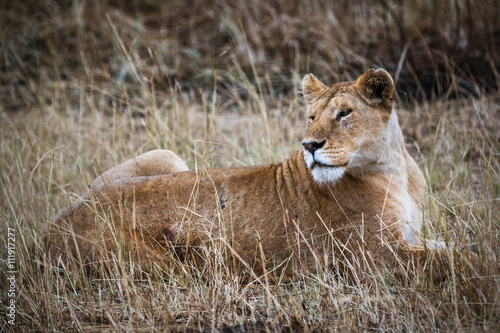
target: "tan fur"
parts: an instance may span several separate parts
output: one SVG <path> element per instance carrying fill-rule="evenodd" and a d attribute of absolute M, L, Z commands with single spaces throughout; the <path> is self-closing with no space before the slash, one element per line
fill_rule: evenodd
<path fill-rule="evenodd" d="M 369 70 L 355 82 L 342 82 L 328 88 L 311 74 L 305 76 L 301 87 L 307 104 L 308 128 L 303 142 L 304 148 L 282 163 L 255 167 L 187 171 L 184 163 L 172 152 L 158 151 L 140 156 L 106 172 L 93 183 L 91 192 L 60 215 L 46 237 L 51 254 L 83 263 L 97 258 L 107 251 L 116 252 L 118 243 L 124 243 L 127 249 L 137 254 L 137 260 L 152 260 L 162 266 L 172 253 L 179 258 L 193 258 L 201 245 L 212 246 L 222 243 L 228 263 L 236 263 L 238 269 L 251 267 L 257 272 L 274 267 L 286 268 L 289 258 L 296 258 L 300 268 L 317 269 L 317 264 L 326 265 L 337 259 L 341 268 L 351 267 L 350 274 L 371 267 L 405 268 L 414 264 L 421 264 L 428 254 L 434 256 L 435 252 L 425 252 L 420 239 L 424 179 L 418 167 L 405 148 L 402 134 L 393 107 L 394 84 L 388 73 L 382 70 Z M 307 148 L 322 142 L 323 146 L 312 153 Z"/>
<path fill-rule="evenodd" d="M 97 188 L 101 187 L 105 184 L 110 184 L 114 181 L 127 177 L 142 176 L 166 175 L 175 172 L 188 171 L 189 169 L 183 160 L 174 153 L 167 150 L 153 150 L 134 158 L 108 170 L 94 180 L 90 188 Z"/>

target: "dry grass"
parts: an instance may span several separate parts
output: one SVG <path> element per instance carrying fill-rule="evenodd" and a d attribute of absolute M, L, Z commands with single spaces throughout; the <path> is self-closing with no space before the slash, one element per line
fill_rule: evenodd
<path fill-rule="evenodd" d="M 139 331 L 240 329 L 245 322 L 253 330 L 386 331 L 416 331 L 449 330 L 494 331 L 500 329 L 499 243 L 500 229 L 500 98 L 498 94 L 499 4 L 480 1 L 424 1 L 404 6 L 386 0 L 371 4 L 360 1 L 323 2 L 275 1 L 268 2 L 220 1 L 211 6 L 200 0 L 190 5 L 179 4 L 158 6 L 153 3 L 43 1 L 2 5 L 0 89 L 0 171 L 1 284 L 6 287 L 7 228 L 16 229 L 17 327 L 6 324 L 0 330 L 85 331 Z M 463 248 L 450 253 L 453 259 L 472 268 L 471 272 L 450 271 L 447 280 L 436 285 L 419 278 L 405 285 L 380 272 L 372 272 L 368 283 L 348 283 L 331 272 L 299 274 L 289 283 L 260 280 L 239 284 L 240 275 L 230 274 L 216 254 L 199 267 L 176 263 L 164 274 L 143 275 L 131 262 L 115 260 L 93 275 L 69 268 L 56 270 L 47 261 L 40 234 L 45 226 L 78 195 L 83 194 L 94 177 L 105 170 L 136 155 L 157 148 L 169 148 L 186 160 L 190 168 L 202 164 L 208 167 L 254 165 L 284 160 L 299 148 L 304 131 L 303 104 L 297 87 L 303 74 L 313 72 L 326 83 L 353 78 L 369 66 L 384 66 L 398 79 L 400 120 L 411 152 L 418 160 L 428 182 L 426 218 L 432 222 L 431 235 L 462 244 Z M 9 296 L 5 287 L 1 289 L 3 321 Z M 476 252 L 477 260 L 467 261 Z"/>

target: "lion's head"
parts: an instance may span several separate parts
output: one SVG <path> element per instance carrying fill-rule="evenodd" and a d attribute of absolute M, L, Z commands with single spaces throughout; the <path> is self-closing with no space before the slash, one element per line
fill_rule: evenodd
<path fill-rule="evenodd" d="M 332 86 L 328 87 L 311 74 L 305 76 L 302 82 L 302 92 L 308 105 L 307 114 L 307 131 L 302 143 L 304 152 L 304 158 L 307 165 L 311 170 L 314 180 L 319 183 L 329 183 L 334 182 L 341 178 L 347 170 L 365 172 L 371 167 L 383 162 L 393 141 L 390 136 L 400 134 L 399 126 L 393 112 L 394 84 L 389 74 L 383 69 L 370 69 L 355 81 L 338 83 Z"/>

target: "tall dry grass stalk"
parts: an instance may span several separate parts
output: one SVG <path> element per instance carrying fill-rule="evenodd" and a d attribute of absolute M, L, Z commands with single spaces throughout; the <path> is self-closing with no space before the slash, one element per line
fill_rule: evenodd
<path fill-rule="evenodd" d="M 492 331 L 500 329 L 499 289 L 500 181 L 500 100 L 498 96 L 498 3 L 471 1 L 370 2 L 356 1 L 275 1 L 267 2 L 219 1 L 214 5 L 201 1 L 159 6 L 152 2 L 43 1 L 4 4 L 1 12 L 0 161 L 1 286 L 7 286 L 7 229 L 16 230 L 16 327 L 4 323 L 9 289 L 2 287 L 1 331 L 187 330 L 198 331 L 219 329 L 354 331 L 368 330 L 399 331 L 465 330 Z M 368 273 L 365 280 L 347 281 L 320 266 L 316 273 L 304 273 L 297 262 L 293 281 L 285 281 L 268 266 L 269 276 L 262 278 L 247 271 L 233 272 L 222 260 L 228 248 L 223 237 L 199 252 L 204 259 L 198 266 L 173 259 L 169 266 L 143 272 L 125 250 L 94 264 L 91 272 L 49 264 L 40 233 L 60 211 L 88 190 L 88 185 L 98 174 L 136 155 L 157 148 L 169 148 L 186 160 L 190 168 L 255 165 L 284 160 L 299 148 L 304 131 L 303 106 L 298 86 L 302 75 L 311 71 L 328 83 L 351 78 L 375 64 L 387 68 L 399 82 L 399 116 L 409 149 L 418 160 L 428 182 L 425 217 L 429 222 L 429 237 L 459 245 L 448 254 L 464 271 L 450 269 L 446 280 L 435 285 L 420 277 L 404 284 L 382 268 Z M 103 219 L 112 224 L 117 217 L 103 215 Z"/>

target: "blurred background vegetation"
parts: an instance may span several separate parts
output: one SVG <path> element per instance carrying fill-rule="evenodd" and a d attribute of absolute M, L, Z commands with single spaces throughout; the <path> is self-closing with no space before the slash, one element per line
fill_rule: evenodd
<path fill-rule="evenodd" d="M 65 83 L 58 89 L 66 89 L 69 97 L 76 81 L 81 88 L 82 77 L 93 89 L 105 89 L 112 82 L 119 83 L 131 95 L 144 84 L 154 84 L 157 90 L 172 89 L 177 83 L 183 89 L 209 89 L 215 86 L 222 95 L 238 85 L 234 78 L 243 75 L 269 95 L 295 93 L 294 77 L 313 72 L 323 80 L 332 84 L 340 80 L 353 79 L 369 67 L 383 67 L 392 74 L 397 84 L 399 99 L 407 103 L 440 97 L 473 96 L 498 91 L 500 60 L 500 3 L 493 0 L 423 0 L 417 1 L 309 0 L 260 0 L 254 1 L 232 0 L 156 1 L 150 0 L 113 1 L 28 0 L 3 2 L 0 17 L 2 59 L 0 63 L 1 101 L 5 110 L 15 111 L 35 103 L 43 103 L 37 95 L 37 87 L 52 82 Z M 127 62 L 120 56 L 124 51 L 131 62 Z M 248 92 L 239 91 L 243 96 Z"/>

